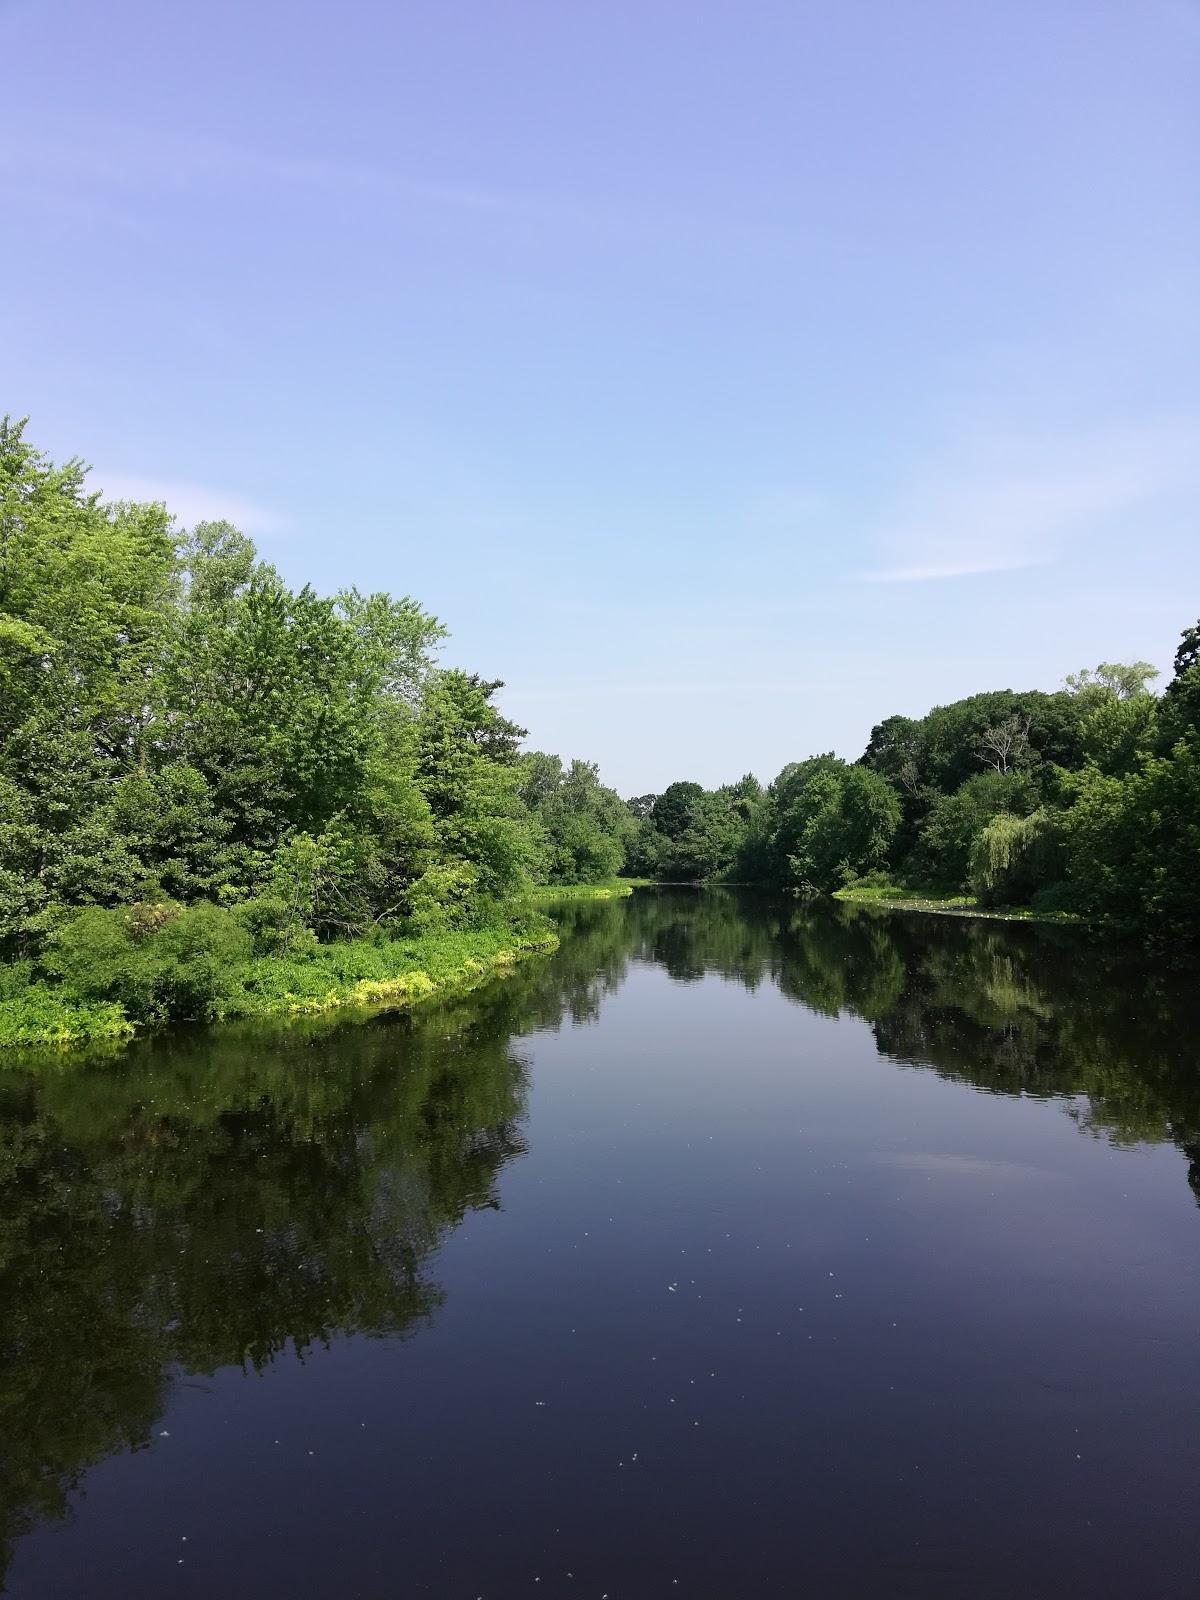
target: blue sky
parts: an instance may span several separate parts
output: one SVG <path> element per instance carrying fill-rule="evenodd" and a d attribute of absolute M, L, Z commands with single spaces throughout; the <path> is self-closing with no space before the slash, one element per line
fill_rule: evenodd
<path fill-rule="evenodd" d="M 1167 668 L 1179 630 L 1200 612 L 1200 10 L 1195 0 L 856 0 L 435 3 L 1 0 L 0 409 L 32 414 L 31 436 L 54 455 L 83 454 L 108 493 L 166 498 L 182 519 L 225 514 L 245 527 L 291 580 L 413 593 L 452 628 L 445 659 L 507 680 L 504 703 L 540 747 L 591 758 L 627 794 L 688 776 L 710 784 L 829 748 L 856 756 L 876 719 L 993 686 L 1054 687 L 1078 665 L 1143 656 Z"/>

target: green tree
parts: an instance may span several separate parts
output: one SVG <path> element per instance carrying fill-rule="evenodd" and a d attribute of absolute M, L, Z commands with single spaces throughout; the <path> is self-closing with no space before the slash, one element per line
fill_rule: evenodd
<path fill-rule="evenodd" d="M 1020 818 L 1038 807 L 1038 791 L 1027 773 L 1002 773 L 995 770 L 973 774 L 951 795 L 937 797 L 929 809 L 920 834 L 918 847 L 908 861 L 908 871 L 928 883 L 960 889 L 966 887 L 973 847 L 984 828 L 995 817 L 1005 812 Z"/>
<path fill-rule="evenodd" d="M 1150 684 L 1159 677 L 1159 669 L 1144 660 L 1132 663 L 1102 663 L 1094 669 L 1085 668 L 1076 673 L 1068 675 L 1065 681 L 1068 689 L 1074 694 L 1089 697 L 1097 695 L 1123 700 L 1127 700 L 1149 694 Z"/>
<path fill-rule="evenodd" d="M 778 879 L 789 887 L 826 891 L 837 888 L 856 875 L 880 868 L 886 861 L 900 818 L 900 802 L 893 787 L 879 774 L 861 766 L 851 766 L 831 754 L 785 768 L 770 790 L 773 819 L 771 850 Z"/>
<path fill-rule="evenodd" d="M 694 820 L 696 810 L 705 792 L 700 784 L 690 781 L 676 781 L 669 785 L 655 800 L 651 814 L 656 829 L 671 842 L 679 839 Z"/>
<path fill-rule="evenodd" d="M 492 699 L 501 685 L 455 670 L 434 672 L 427 683 L 417 724 L 415 782 L 430 811 L 436 857 L 424 876 L 424 891 L 440 880 L 448 886 L 447 915 L 452 924 L 469 920 L 481 904 L 494 905 L 522 891 L 529 882 L 529 866 L 536 858 L 536 845 L 521 798 L 517 746 L 524 731 L 500 714 Z M 418 895 L 426 914 L 433 910 L 426 893 Z"/>
<path fill-rule="evenodd" d="M 1059 829 L 1055 819 L 1042 810 L 1021 818 L 1002 811 L 994 816 L 982 830 L 972 846 L 970 865 L 970 885 L 983 905 L 1027 905 L 1036 893 L 1057 880 L 1061 872 Z"/>
<path fill-rule="evenodd" d="M 597 765 L 575 759 L 566 770 L 560 758 L 532 751 L 521 758 L 521 796 L 532 817 L 541 841 L 540 875 L 548 883 L 601 883 L 615 876 L 625 864 L 627 845 L 637 831 L 637 823 L 617 793 L 600 783 Z"/>

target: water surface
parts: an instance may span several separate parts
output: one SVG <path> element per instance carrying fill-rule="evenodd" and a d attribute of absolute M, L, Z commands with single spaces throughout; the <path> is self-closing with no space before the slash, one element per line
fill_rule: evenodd
<path fill-rule="evenodd" d="M 724 892 L 642 891 L 630 902 L 569 906 L 561 952 L 465 999 L 368 1021 L 173 1034 L 112 1055 L 0 1073 L 0 1530 L 12 1596 L 596 1597 L 1189 1595 L 1200 1570 L 1200 1079 L 1196 977 L 1077 933 L 758 901 Z"/>

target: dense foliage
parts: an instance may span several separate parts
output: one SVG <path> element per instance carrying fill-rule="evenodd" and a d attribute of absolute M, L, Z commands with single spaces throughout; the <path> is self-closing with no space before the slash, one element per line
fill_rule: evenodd
<path fill-rule="evenodd" d="M 629 855 L 639 871 L 664 879 L 723 879 L 803 891 L 829 891 L 859 882 L 894 881 L 954 895 L 970 892 L 984 905 L 1033 906 L 1194 935 L 1200 928 L 1200 623 L 1184 632 L 1172 680 L 1161 697 L 1150 688 L 1157 671 L 1146 663 L 1109 663 L 1071 675 L 1058 693 L 994 691 L 935 708 L 921 719 L 892 715 L 874 728 L 865 753 L 853 766 L 829 754 L 788 766 L 764 791 L 750 778 L 710 792 L 685 781 L 629 803 L 640 829 Z"/>
<path fill-rule="evenodd" d="M 77 460 L 57 467 L 26 441 L 23 423 L 0 422 L 0 952 L 10 961 L 0 999 L 0 1041 L 38 1031 L 57 1002 L 92 1032 L 114 1032 L 123 1018 L 194 1017 L 257 1009 L 248 971 L 263 958 L 326 971 L 329 942 L 442 940 L 506 928 L 518 949 L 538 923 L 528 893 L 537 882 L 599 882 L 619 871 L 634 823 L 620 798 L 599 784 L 594 766 L 520 754 L 522 732 L 495 705 L 499 683 L 437 665 L 444 628 L 413 600 L 347 590 L 329 598 L 289 586 L 235 527 L 207 522 L 180 534 L 163 505 L 101 504 Z M 359 957 L 360 982 L 394 975 Z M 293 971 L 291 992 L 309 1000 L 314 983 Z M 481 955 L 470 941 L 455 946 L 460 962 Z"/>
<path fill-rule="evenodd" d="M 1200 623 L 1185 632 L 1165 694 L 1154 694 L 1152 666 L 1110 663 L 1072 675 L 1058 693 L 996 691 L 878 724 L 857 763 L 826 754 L 788 765 L 765 790 L 752 775 L 710 791 L 688 780 L 624 803 L 592 764 L 520 749 L 523 733 L 497 709 L 499 683 L 437 663 L 444 628 L 411 598 L 292 589 L 235 527 L 217 522 L 178 531 L 163 505 L 102 504 L 77 460 L 55 466 L 26 441 L 23 423 L 0 422 L 0 957 L 0 1042 L 127 1031 L 130 1018 L 226 1016 L 362 992 L 422 967 L 413 941 L 430 941 L 430 960 L 446 975 L 533 945 L 544 930 L 530 896 L 536 885 L 602 884 L 619 872 L 671 881 L 731 880 L 809 893 L 887 881 L 1009 905 L 1068 911 L 1173 931 L 1200 929 Z M 329 955 L 366 942 L 376 954 Z"/>

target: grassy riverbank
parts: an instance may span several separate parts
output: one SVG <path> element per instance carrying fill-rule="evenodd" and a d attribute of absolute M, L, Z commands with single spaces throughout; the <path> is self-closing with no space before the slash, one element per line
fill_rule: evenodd
<path fill-rule="evenodd" d="M 1008 908 L 983 906 L 974 896 L 962 894 L 945 895 L 936 891 L 893 885 L 864 885 L 847 887 L 834 892 L 833 897 L 847 903 L 877 906 L 890 909 L 994 920 L 1063 924 L 1091 925 L 1093 920 L 1072 913 L 1057 911 L 1037 911 L 1027 907 Z"/>
<path fill-rule="evenodd" d="M 539 886 L 534 892 L 534 902 L 540 906 L 548 906 L 565 901 L 618 899 L 629 897 L 635 888 L 649 885 L 653 881 L 648 879 L 619 879 L 601 884 L 549 885 Z"/>
<path fill-rule="evenodd" d="M 214 907 L 186 909 L 130 942 L 128 921 L 106 912 L 107 925 L 93 931 L 70 969 L 55 980 L 53 952 L 41 967 L 24 961 L 0 969 L 0 1048 L 73 1044 L 127 1038 L 141 1028 L 174 1021 L 210 1021 L 329 1012 L 343 1007 L 392 1008 L 409 1006 L 428 997 L 466 989 L 532 956 L 552 952 L 559 942 L 547 910 L 560 903 L 625 898 L 633 893 L 634 880 L 613 880 L 607 883 L 540 887 L 531 895 L 532 909 L 476 930 L 402 937 L 301 944 L 299 948 L 267 954 L 237 945 L 228 914 Z M 206 925 L 183 933 L 185 922 L 204 916 Z M 170 951 L 158 948 L 173 938 Z"/>
<path fill-rule="evenodd" d="M 553 952 L 559 940 L 548 920 L 534 917 L 524 923 L 410 938 L 337 942 L 292 954 L 250 957 L 229 975 L 222 994 L 208 1007 L 203 1018 L 183 1016 L 180 1020 L 215 1020 L 326 1012 L 342 1007 L 393 1008 L 411 1005 L 428 997 L 466 989 L 533 956 Z M 172 1019 L 172 1013 L 132 1014 L 129 1005 L 37 979 L 23 966 L 6 968 L 0 993 L 0 1047 L 70 1044 L 127 1037 L 141 1026 Z"/>

